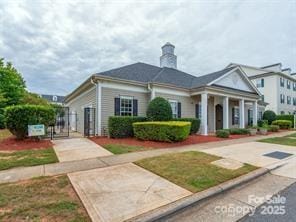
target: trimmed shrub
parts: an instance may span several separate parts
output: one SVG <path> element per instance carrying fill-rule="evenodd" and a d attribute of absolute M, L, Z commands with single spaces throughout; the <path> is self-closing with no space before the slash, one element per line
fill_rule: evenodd
<path fill-rule="evenodd" d="M 291 127 L 294 127 L 294 115 L 277 115 L 276 118 L 276 120 L 287 120 L 291 121 L 292 125 Z"/>
<path fill-rule="evenodd" d="M 28 134 L 28 125 L 44 124 L 46 128 L 47 127 L 55 122 L 55 114 L 54 109 L 48 106 L 32 105 L 18 105 L 16 106 L 11 106 L 6 108 L 5 111 L 5 115 L 4 113 L 5 118 L 6 126 L 10 131 L 13 134 L 18 138 L 16 139 L 24 139 Z"/>
<path fill-rule="evenodd" d="M 232 128 L 228 129 L 228 130 L 231 135 L 241 135 L 250 134 L 250 130 L 249 129 L 239 128 Z"/>
<path fill-rule="evenodd" d="M 269 125 L 271 125 L 273 121 L 277 120 L 276 119 L 276 115 L 275 112 L 271 111 L 272 110 L 268 110 L 264 112 L 263 116 L 263 120 L 267 120 Z"/>
<path fill-rule="evenodd" d="M 278 125 L 280 129 L 290 129 L 292 125 L 292 122 L 288 120 L 276 120 L 272 122 L 272 125 Z"/>
<path fill-rule="evenodd" d="M 268 125 L 268 120 L 258 120 L 257 123 L 258 128 L 259 127 L 263 127 L 263 125 Z"/>
<path fill-rule="evenodd" d="M 163 121 L 161 122 L 149 122 L 135 123 L 133 124 L 135 137 L 141 140 L 151 140 L 156 141 L 173 142 L 182 141 L 186 139 L 189 135 L 191 126 L 191 122 L 171 121 Z"/>
<path fill-rule="evenodd" d="M 167 121 L 172 120 L 172 110 L 170 105 L 168 101 L 165 99 L 161 97 L 156 97 L 149 103 L 147 111 L 147 119 L 151 121 Z"/>
<path fill-rule="evenodd" d="M 174 121 L 180 121 L 191 122 L 191 125 L 190 134 L 194 134 L 198 132 L 200 127 L 200 119 L 194 118 L 177 118 L 179 119 L 174 119 Z"/>
<path fill-rule="evenodd" d="M 271 132 L 278 132 L 280 127 L 277 125 L 271 125 L 269 126 L 268 127 L 268 131 Z"/>
<path fill-rule="evenodd" d="M 216 132 L 216 136 L 220 138 L 229 138 L 230 132 L 229 134 L 229 130 L 221 129 L 222 130 L 217 130 Z"/>
<path fill-rule="evenodd" d="M 141 122 L 146 121 L 146 117 L 120 116 L 110 116 L 108 122 L 108 126 L 109 136 L 112 138 L 120 138 L 131 137 L 134 135 L 133 128 L 133 123 L 137 122 Z"/>

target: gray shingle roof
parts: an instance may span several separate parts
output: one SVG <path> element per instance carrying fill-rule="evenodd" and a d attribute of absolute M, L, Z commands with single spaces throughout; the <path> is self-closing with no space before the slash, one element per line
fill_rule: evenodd
<path fill-rule="evenodd" d="M 232 67 L 226 68 L 217 72 L 212 73 L 205 75 L 197 77 L 187 73 L 181 71 L 176 69 L 166 67 L 162 68 L 155 66 L 143 63 L 137 63 L 129 65 L 107 71 L 95 74 L 95 75 L 99 76 L 103 76 L 120 79 L 140 82 L 145 83 L 150 83 L 148 82 L 167 84 L 188 89 L 201 87 L 206 85 L 216 79 L 220 77 L 236 67 Z"/>
<path fill-rule="evenodd" d="M 61 103 L 63 103 L 65 99 L 65 96 L 51 95 L 43 94 L 39 95 L 44 99 L 45 99 L 50 102 Z"/>

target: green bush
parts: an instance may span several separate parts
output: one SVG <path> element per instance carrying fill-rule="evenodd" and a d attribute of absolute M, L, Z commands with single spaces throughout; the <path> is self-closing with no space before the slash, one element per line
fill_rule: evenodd
<path fill-rule="evenodd" d="M 111 116 L 113 117 L 109 117 L 108 123 L 108 127 L 109 135 L 111 138 L 118 138 L 131 137 L 134 135 L 133 130 L 133 126 L 132 124 L 136 122 L 141 122 L 146 121 L 146 118 L 144 117 L 122 116 Z"/>
<path fill-rule="evenodd" d="M 5 122 L 4 113 L 4 109 L 1 109 L 0 107 L 0 129 L 4 129 L 5 127 Z"/>
<path fill-rule="evenodd" d="M 243 135 L 248 134 L 250 133 L 249 129 L 239 128 L 232 128 L 228 129 L 228 130 L 231 135 Z"/>
<path fill-rule="evenodd" d="M 288 120 L 276 120 L 272 122 L 272 125 L 278 125 L 280 129 L 290 129 L 292 125 L 292 122 Z"/>
<path fill-rule="evenodd" d="M 291 127 L 294 127 L 294 115 L 277 115 L 276 118 L 276 120 L 287 120 L 291 121 L 292 125 Z"/>
<path fill-rule="evenodd" d="M 200 127 L 200 119 L 194 118 L 177 118 L 179 119 L 174 119 L 174 121 L 180 121 L 191 122 L 191 125 L 190 134 L 194 134 L 198 132 Z"/>
<path fill-rule="evenodd" d="M 275 112 L 274 112 L 270 110 L 266 110 L 263 115 L 263 120 L 267 120 L 269 125 L 271 125 L 274 120 L 276 120 L 276 116 Z"/>
<path fill-rule="evenodd" d="M 18 105 L 14 106 L 6 107 L 4 117 L 5 115 L 5 120 L 6 126 L 10 131 L 13 134 L 18 138 L 16 139 L 24 139 L 28 134 L 28 125 L 44 124 L 46 128 L 47 127 L 55 122 L 55 114 L 54 110 L 50 107 L 49 106 L 31 105 Z"/>
<path fill-rule="evenodd" d="M 269 125 L 271 126 L 267 126 L 269 127 L 267 128 L 269 132 L 278 132 L 280 127 L 277 125 Z"/>
<path fill-rule="evenodd" d="M 261 119 L 263 120 L 258 120 L 257 123 L 258 128 L 259 127 L 263 127 L 263 125 L 268 125 L 268 120 L 265 120 Z"/>
<path fill-rule="evenodd" d="M 160 122 L 149 122 L 135 123 L 133 124 L 135 137 L 141 140 L 151 140 L 155 141 L 174 142 L 185 140 L 189 135 L 191 126 L 191 122 L 171 121 L 164 121 Z"/>
<path fill-rule="evenodd" d="M 172 119 L 172 110 L 170 105 L 168 101 L 165 99 L 161 97 L 156 97 L 149 103 L 147 111 L 147 116 L 148 120 L 153 121 L 168 121 Z"/>
<path fill-rule="evenodd" d="M 220 138 L 229 138 L 230 133 L 229 130 L 221 129 L 222 130 L 217 130 L 216 132 L 216 136 Z"/>

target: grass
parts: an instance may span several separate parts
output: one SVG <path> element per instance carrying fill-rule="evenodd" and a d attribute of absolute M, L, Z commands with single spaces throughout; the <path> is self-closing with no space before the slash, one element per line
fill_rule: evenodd
<path fill-rule="evenodd" d="M 275 144 L 285 145 L 292 146 L 296 146 L 296 137 L 295 139 L 286 137 L 272 137 L 274 138 L 270 138 L 259 140 L 257 141 L 260 142 L 271 143 Z M 289 137 L 295 137 L 290 135 Z"/>
<path fill-rule="evenodd" d="M 58 162 L 58 160 L 53 148 L 45 148 L 47 149 L 27 150 L 18 151 L 10 152 L 0 152 L 0 170 L 3 170 L 15 167 L 28 166 L 32 166 L 46 164 Z"/>
<path fill-rule="evenodd" d="M 284 137 L 296 137 L 296 133 L 291 134 Z"/>
<path fill-rule="evenodd" d="M 126 153 L 142 151 L 144 150 L 151 149 L 151 148 L 144 147 L 140 146 L 135 146 L 119 144 L 107 144 L 103 146 L 103 147 L 114 154 L 122 154 Z"/>
<path fill-rule="evenodd" d="M 89 222 L 91 221 L 68 179 L 67 176 L 60 176 L 56 177 L 42 177 L 17 183 L 4 184 L 0 185 L 0 221 L 60 221 L 83 222 Z"/>
<path fill-rule="evenodd" d="M 8 131 L 10 130 L 4 129 L 2 130 L 0 130 L 0 142 L 5 139 L 11 136 L 12 134 Z"/>
<path fill-rule="evenodd" d="M 138 165 L 188 190 L 192 192 L 199 192 L 213 186 L 242 175 L 254 170 L 258 168 L 251 165 L 246 164 L 242 167 L 236 170 L 230 170 L 219 167 L 210 163 L 213 161 L 220 159 L 220 157 L 215 156 L 200 152 L 191 151 L 187 152 L 172 154 L 168 154 L 160 156 L 145 159 L 135 162 Z"/>

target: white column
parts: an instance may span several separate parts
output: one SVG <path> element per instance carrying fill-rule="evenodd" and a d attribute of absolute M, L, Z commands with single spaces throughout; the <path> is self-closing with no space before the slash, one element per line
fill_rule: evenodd
<path fill-rule="evenodd" d="M 97 84 L 97 118 L 96 116 L 97 120 L 97 134 L 98 136 L 102 136 L 102 129 L 101 118 L 102 98 L 102 91 L 101 82 L 98 81 Z"/>
<path fill-rule="evenodd" d="M 203 93 L 202 95 L 201 93 L 201 131 L 202 135 L 208 135 L 208 127 L 207 118 L 208 120 L 207 113 L 208 99 L 208 95 L 207 93 Z"/>
<path fill-rule="evenodd" d="M 152 86 L 151 91 L 151 99 L 152 101 L 155 97 L 155 90 Z"/>
<path fill-rule="evenodd" d="M 257 121 L 258 109 L 257 100 L 253 102 L 253 126 L 257 125 Z"/>
<path fill-rule="evenodd" d="M 244 99 L 240 99 L 242 100 L 239 100 L 239 108 L 240 124 L 240 128 L 245 128 L 245 114 L 244 103 Z"/>
<path fill-rule="evenodd" d="M 224 97 L 223 100 L 223 129 L 228 129 L 229 127 L 229 99 L 228 97 Z"/>

